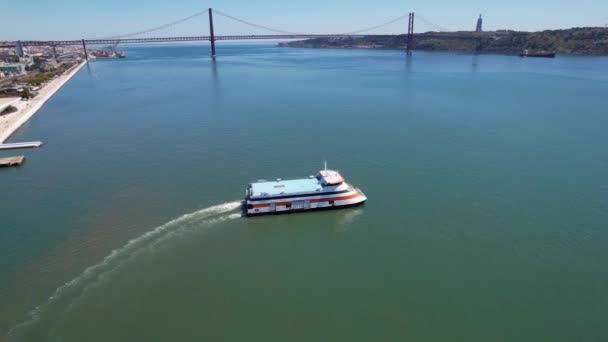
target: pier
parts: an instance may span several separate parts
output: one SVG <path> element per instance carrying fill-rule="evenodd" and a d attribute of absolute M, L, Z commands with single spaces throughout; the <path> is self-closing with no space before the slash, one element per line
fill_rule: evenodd
<path fill-rule="evenodd" d="M 0 150 L 20 149 L 25 148 L 37 148 L 43 145 L 43 142 L 39 141 L 35 141 L 31 142 L 11 143 L 0 144 Z"/>
<path fill-rule="evenodd" d="M 20 166 L 25 160 L 25 156 L 16 156 L 14 157 L 0 158 L 0 167 Z"/>

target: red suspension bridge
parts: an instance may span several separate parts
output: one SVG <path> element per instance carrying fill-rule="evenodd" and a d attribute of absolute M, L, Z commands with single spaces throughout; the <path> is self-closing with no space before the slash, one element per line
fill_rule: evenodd
<path fill-rule="evenodd" d="M 286 31 L 261 25 L 209 8 L 205 10 L 167 24 L 143 30 L 109 37 L 74 40 L 40 41 L 28 40 L 30 41 L 0 42 L 0 48 L 16 47 L 18 54 L 23 55 L 23 47 L 60 46 L 69 46 L 82 45 L 85 58 L 88 58 L 87 45 L 108 45 L 158 43 L 183 42 L 209 41 L 211 46 L 211 57 L 216 58 L 216 41 L 239 40 L 278 40 L 324 38 L 344 38 L 404 36 L 406 52 L 410 55 L 414 48 L 414 23 L 416 18 L 434 29 L 435 34 L 424 33 L 424 38 L 480 40 L 485 38 L 481 36 L 471 36 L 470 34 L 446 33 L 447 29 L 435 24 L 412 12 L 402 15 L 383 23 L 354 31 L 335 34 L 310 34 Z M 179 24 L 200 16 L 208 14 L 209 35 L 164 37 L 156 37 L 136 38 L 139 36 L 159 31 Z M 272 32 L 272 34 L 240 35 L 215 35 L 213 20 L 214 13 L 234 21 L 259 29 Z M 403 20 L 408 17 L 407 34 L 364 34 Z"/>

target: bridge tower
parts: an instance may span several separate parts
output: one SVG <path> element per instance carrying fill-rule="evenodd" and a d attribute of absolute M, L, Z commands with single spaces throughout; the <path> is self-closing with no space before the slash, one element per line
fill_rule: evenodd
<path fill-rule="evenodd" d="M 408 31 L 406 37 L 406 51 L 407 55 L 411 55 L 414 47 L 414 21 L 415 15 L 414 11 L 409 13 L 408 24 Z"/>
<path fill-rule="evenodd" d="M 210 33 L 211 53 L 211 58 L 215 60 L 216 56 L 215 36 L 214 33 L 213 19 L 212 8 L 209 8 L 209 17 Z"/>
<path fill-rule="evenodd" d="M 482 28 L 483 22 L 482 15 L 480 14 L 478 19 L 477 22 L 476 28 L 476 32 L 482 32 Z"/>
<path fill-rule="evenodd" d="M 18 57 L 22 58 L 24 57 L 24 53 L 23 46 L 20 40 L 18 40 L 15 45 L 16 47 L 16 52 Z"/>
<path fill-rule="evenodd" d="M 89 61 L 87 60 L 89 59 L 88 56 L 87 49 L 85 40 L 83 39 L 82 38 L 83 53 L 85 60 Z"/>

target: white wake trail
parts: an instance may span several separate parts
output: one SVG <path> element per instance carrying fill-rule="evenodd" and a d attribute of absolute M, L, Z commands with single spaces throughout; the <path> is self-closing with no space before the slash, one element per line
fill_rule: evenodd
<path fill-rule="evenodd" d="M 41 304 L 28 313 L 29 319 L 15 326 L 9 330 L 9 336 L 13 336 L 16 331 L 37 321 L 41 316 L 53 303 L 57 301 L 69 292 L 81 293 L 88 287 L 87 283 L 106 277 L 109 272 L 118 267 L 141 249 L 156 244 L 172 233 L 184 227 L 190 227 L 194 224 L 201 224 L 205 226 L 210 226 L 225 221 L 241 217 L 240 214 L 221 215 L 238 209 L 241 205 L 241 201 L 234 201 L 206 208 L 190 213 L 184 215 L 155 228 L 129 241 L 123 246 L 114 250 L 100 262 L 87 268 L 78 276 L 56 289 L 52 295 L 42 304 Z"/>

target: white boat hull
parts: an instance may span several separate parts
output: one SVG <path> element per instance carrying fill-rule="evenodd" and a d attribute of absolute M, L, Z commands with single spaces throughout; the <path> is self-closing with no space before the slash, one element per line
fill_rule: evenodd
<path fill-rule="evenodd" d="M 314 196 L 296 196 L 264 201 L 246 199 L 244 204 L 245 206 L 245 213 L 249 216 L 309 211 L 325 209 L 333 209 L 349 207 L 363 204 L 367 199 L 363 192 L 357 188 L 352 187 L 353 190 L 338 194 L 314 194 Z"/>

